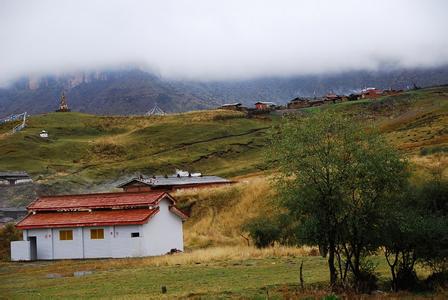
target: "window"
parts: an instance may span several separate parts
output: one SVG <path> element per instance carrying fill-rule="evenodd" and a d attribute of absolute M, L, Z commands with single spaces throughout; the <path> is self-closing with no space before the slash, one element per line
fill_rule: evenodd
<path fill-rule="evenodd" d="M 91 229 L 90 232 L 91 239 L 104 239 L 104 229 Z"/>
<path fill-rule="evenodd" d="M 140 235 L 140 233 L 138 232 L 132 232 L 131 235 L 132 238 L 137 237 L 141 236 Z"/>
<path fill-rule="evenodd" d="M 60 230 L 59 233 L 59 239 L 62 240 L 73 240 L 73 231 L 71 230 Z"/>

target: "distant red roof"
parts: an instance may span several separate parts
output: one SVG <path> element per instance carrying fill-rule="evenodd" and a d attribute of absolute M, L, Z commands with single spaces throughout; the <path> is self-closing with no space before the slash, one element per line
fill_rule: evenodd
<path fill-rule="evenodd" d="M 44 228 L 63 227 L 101 226 L 120 225 L 126 225 L 143 224 L 147 222 L 149 218 L 156 214 L 160 210 L 157 208 L 152 209 L 139 209 L 103 210 L 88 212 L 39 212 L 35 214 L 29 214 L 15 226 L 20 229 Z"/>
<path fill-rule="evenodd" d="M 44 196 L 39 198 L 28 206 L 28 210 L 35 211 L 73 210 L 84 209 L 109 208 L 115 208 L 138 207 L 147 206 L 156 204 L 163 198 L 168 197 L 174 205 L 175 203 L 174 199 L 165 192 L 141 192 L 137 193 L 123 192 L 118 193 L 106 193 L 88 194 L 70 195 Z"/>

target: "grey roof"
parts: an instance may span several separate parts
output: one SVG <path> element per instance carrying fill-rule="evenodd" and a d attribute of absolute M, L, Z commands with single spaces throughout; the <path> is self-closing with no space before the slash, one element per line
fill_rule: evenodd
<path fill-rule="evenodd" d="M 29 178 L 30 177 L 27 172 L 21 171 L 7 171 L 5 172 L 0 172 L 0 179 L 1 177 L 6 178 L 20 178 L 25 177 Z"/>
<path fill-rule="evenodd" d="M 181 176 L 179 177 L 175 175 L 173 176 L 167 176 L 169 177 L 161 176 L 150 177 L 138 178 L 133 178 L 117 186 L 119 188 L 124 186 L 134 181 L 137 181 L 150 186 L 153 187 L 180 185 L 201 184 L 226 183 L 232 183 L 232 181 L 216 176 Z"/>
<path fill-rule="evenodd" d="M 243 104 L 239 103 L 228 103 L 220 105 L 223 107 L 230 106 L 240 106 Z"/>
<path fill-rule="evenodd" d="M 277 104 L 273 102 L 259 101 L 260 102 L 256 102 L 255 104 L 259 104 L 272 105 L 277 105 Z"/>
<path fill-rule="evenodd" d="M 2 207 L 4 208 L 0 208 L 0 211 L 3 212 L 27 212 L 27 211 L 26 207 Z"/>

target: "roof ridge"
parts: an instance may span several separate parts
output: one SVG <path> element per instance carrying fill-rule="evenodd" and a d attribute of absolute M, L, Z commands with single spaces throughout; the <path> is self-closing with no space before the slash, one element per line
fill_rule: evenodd
<path fill-rule="evenodd" d="M 125 195 L 149 195 L 162 194 L 167 192 L 157 191 L 146 191 L 144 192 L 113 192 L 95 193 L 75 194 L 69 194 L 49 195 L 43 195 L 38 197 L 38 199 L 49 198 L 70 197 L 75 197 L 94 196 L 98 195 L 100 196 L 104 196 Z"/>

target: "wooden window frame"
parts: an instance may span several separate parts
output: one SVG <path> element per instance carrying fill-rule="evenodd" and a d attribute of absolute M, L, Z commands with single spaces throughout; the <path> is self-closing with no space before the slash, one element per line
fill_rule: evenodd
<path fill-rule="evenodd" d="M 104 229 L 102 228 L 97 228 L 95 229 L 90 229 L 90 239 L 100 240 L 104 239 Z"/>
<path fill-rule="evenodd" d="M 59 233 L 59 240 L 64 241 L 73 240 L 73 230 L 60 230 Z"/>

